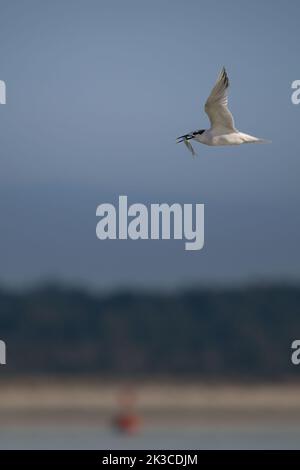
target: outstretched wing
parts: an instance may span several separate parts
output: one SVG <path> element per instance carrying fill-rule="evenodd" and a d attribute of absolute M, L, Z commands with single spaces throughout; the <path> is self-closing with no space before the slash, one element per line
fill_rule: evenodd
<path fill-rule="evenodd" d="M 209 118 L 211 125 L 212 130 L 219 129 L 223 131 L 231 132 L 236 130 L 234 126 L 234 120 L 232 115 L 228 108 L 228 96 L 229 80 L 224 66 L 214 87 L 213 88 L 205 104 L 205 111 Z"/>

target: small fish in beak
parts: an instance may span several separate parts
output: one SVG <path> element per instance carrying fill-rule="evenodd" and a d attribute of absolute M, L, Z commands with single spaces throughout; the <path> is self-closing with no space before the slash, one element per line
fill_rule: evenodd
<path fill-rule="evenodd" d="M 189 134 L 185 135 L 184 135 L 177 138 L 177 143 L 181 143 L 183 142 L 191 153 L 192 153 L 193 156 L 196 156 L 196 153 L 193 147 L 189 141 L 192 139 L 192 136 Z"/>
<path fill-rule="evenodd" d="M 196 155 L 196 152 L 195 152 L 193 147 L 189 141 L 188 139 L 184 138 L 183 141 L 186 146 L 191 153 L 192 153 L 193 157 L 197 156 Z"/>

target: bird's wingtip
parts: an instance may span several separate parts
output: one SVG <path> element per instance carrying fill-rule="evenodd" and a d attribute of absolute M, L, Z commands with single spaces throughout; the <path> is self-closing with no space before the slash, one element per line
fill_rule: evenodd
<path fill-rule="evenodd" d="M 224 83 L 227 89 L 229 86 L 229 80 L 226 70 L 225 66 L 223 66 L 219 76 L 219 80 L 223 82 L 224 82 Z"/>

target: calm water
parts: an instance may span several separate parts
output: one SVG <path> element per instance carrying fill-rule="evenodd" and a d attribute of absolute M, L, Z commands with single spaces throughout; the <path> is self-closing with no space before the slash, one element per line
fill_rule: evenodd
<path fill-rule="evenodd" d="M 35 427 L 0 429 L 0 449 L 97 449 L 201 449 L 300 449 L 300 428 L 295 426 L 285 426 L 285 430 L 274 427 L 244 429 L 238 428 L 230 429 L 226 428 L 193 429 L 183 431 L 161 430 L 148 430 L 134 437 L 125 437 L 104 429 L 79 427 L 75 428 L 68 427 L 60 428 L 49 427 L 45 428 Z"/>

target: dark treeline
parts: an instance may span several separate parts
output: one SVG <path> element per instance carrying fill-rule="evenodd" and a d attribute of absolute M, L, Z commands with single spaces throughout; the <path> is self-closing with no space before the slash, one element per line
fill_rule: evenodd
<path fill-rule="evenodd" d="M 0 290 L 0 336 L 7 344 L 7 365 L 1 367 L 1 375 L 14 374 L 85 374 L 98 376 L 141 378 L 146 377 L 163 377 L 232 380 L 276 380 L 285 378 L 300 379 L 300 368 L 291 364 L 291 341 L 300 338 L 300 287 L 275 286 L 228 289 L 196 289 L 174 293 L 117 293 L 105 296 L 93 294 L 84 290 L 52 287 L 22 292 Z"/>

